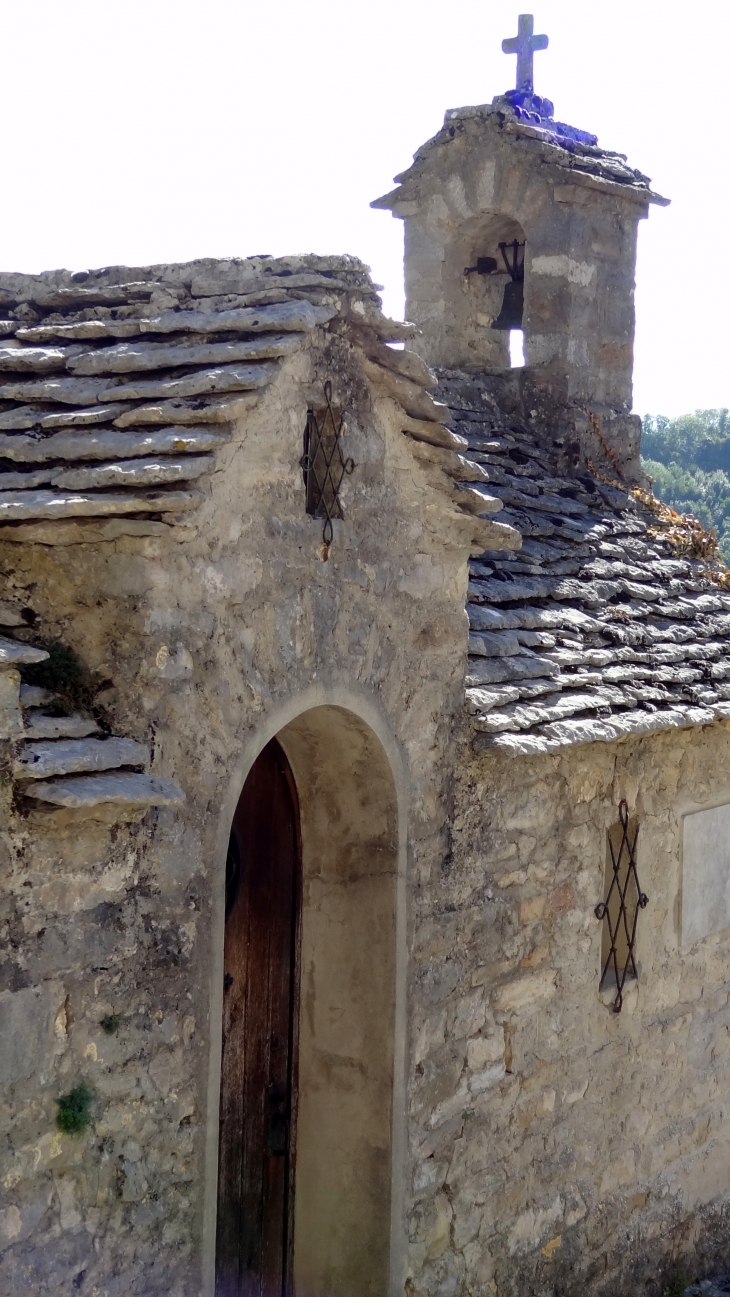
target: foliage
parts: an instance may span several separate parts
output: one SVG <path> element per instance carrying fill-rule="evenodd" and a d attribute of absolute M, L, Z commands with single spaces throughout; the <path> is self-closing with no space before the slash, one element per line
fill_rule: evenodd
<path fill-rule="evenodd" d="M 726 409 L 718 410 L 701 410 L 672 420 L 662 416 L 646 416 L 643 421 L 642 446 L 644 470 L 654 479 L 654 494 L 680 514 L 693 514 L 706 530 L 715 530 L 719 544 L 719 554 L 725 562 L 730 562 L 730 418 Z"/>
<path fill-rule="evenodd" d="M 57 1126 L 62 1132 L 70 1134 L 81 1134 L 91 1124 L 92 1118 L 90 1111 L 90 1106 L 93 1094 L 90 1088 L 84 1082 L 65 1095 L 60 1096 L 58 1100 Z"/>
<path fill-rule="evenodd" d="M 116 1034 L 121 1024 L 122 1019 L 120 1014 L 112 1013 L 104 1016 L 100 1021 L 100 1025 L 105 1034 L 111 1035 Z"/>
<path fill-rule="evenodd" d="M 727 409 L 700 410 L 672 419 L 662 416 L 645 416 L 643 420 L 642 441 L 642 451 L 647 458 L 654 459 L 666 464 L 673 462 L 683 468 L 699 468 L 706 472 L 718 469 L 730 472 L 730 420 Z"/>
<path fill-rule="evenodd" d="M 663 1290 L 663 1297 L 683 1297 L 686 1290 L 691 1283 L 691 1278 L 682 1266 L 679 1268 L 670 1282 Z"/>
<path fill-rule="evenodd" d="M 94 698 L 103 686 L 102 681 L 97 680 L 72 649 L 58 640 L 42 642 L 38 646 L 49 652 L 49 658 L 40 663 L 26 664 L 20 667 L 22 678 L 28 684 L 43 688 L 54 694 L 53 711 L 66 716 L 79 711 L 90 713 L 103 722 L 104 717 L 103 710 L 94 704 Z"/>

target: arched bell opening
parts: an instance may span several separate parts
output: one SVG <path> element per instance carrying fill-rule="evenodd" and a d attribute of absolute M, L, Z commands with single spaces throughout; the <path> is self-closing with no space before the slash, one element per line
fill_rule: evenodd
<path fill-rule="evenodd" d="M 522 226 L 512 217 L 490 212 L 467 224 L 458 250 L 462 288 L 462 328 L 468 348 L 474 352 L 474 357 L 490 367 L 507 368 L 523 364 L 522 338 L 524 303 L 524 273 L 526 238 Z"/>
<path fill-rule="evenodd" d="M 241 942 L 241 924 L 229 926 L 247 886 L 247 871 L 257 870 L 262 880 L 253 888 L 273 902 L 244 938 L 249 947 L 272 949 L 275 959 L 249 977 L 247 994 L 254 1010 L 263 996 L 283 1020 L 258 1034 L 258 1057 L 248 1060 L 245 1012 L 236 1026 L 224 1000 L 216 1278 L 216 1297 L 297 1291 L 298 1297 L 382 1297 L 392 1285 L 391 1211 L 393 1100 L 396 1017 L 396 920 L 398 864 L 398 810 L 395 780 L 384 748 L 370 726 L 344 707 L 317 705 L 286 724 L 258 756 L 247 777 L 232 824 L 238 849 L 229 851 L 225 948 L 225 975 L 238 974 L 231 942 Z M 249 1216 L 255 1213 L 252 1250 L 245 1256 L 230 1231 L 251 1235 Z M 226 1131 L 230 1093 L 247 1095 Z M 232 1087 L 226 1076 L 226 1050 L 239 1070 Z M 254 1151 L 253 1166 L 245 1168 L 246 1138 Z M 243 1142 L 244 1156 L 236 1163 L 236 1142 Z M 246 1131 L 258 1121 L 252 1144 Z M 232 1045 L 225 1032 L 239 1032 Z M 262 938 L 261 923 L 272 935 Z"/>

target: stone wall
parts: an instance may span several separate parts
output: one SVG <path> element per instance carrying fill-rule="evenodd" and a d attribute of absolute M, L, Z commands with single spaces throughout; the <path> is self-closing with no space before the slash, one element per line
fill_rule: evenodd
<path fill-rule="evenodd" d="M 424 1297 L 629 1295 L 686 1256 L 700 1267 L 709 1248 L 724 1250 L 728 938 L 714 933 L 686 950 L 679 947 L 680 820 L 683 813 L 730 800 L 727 730 L 721 723 L 527 759 L 474 751 L 462 693 L 467 652 L 466 561 L 477 531 L 499 526 L 459 511 L 428 439 L 416 459 L 403 427 L 449 446 L 449 431 L 422 421 L 422 405 L 402 415 L 403 379 L 361 356 L 351 334 L 315 334 L 237 418 L 190 523 L 149 535 L 105 534 L 76 521 L 61 544 L 0 542 L 0 569 L 15 636 L 28 642 L 59 638 L 75 650 L 100 684 L 97 697 L 115 731 L 150 745 L 153 773 L 176 779 L 186 803 L 132 816 L 29 806 L 8 782 L 3 785 L 0 1004 L 3 1149 L 0 1164 L 0 1291 L 68 1297 L 197 1297 L 212 1291 L 225 850 L 232 815 L 250 763 L 268 740 L 314 707 L 349 709 L 387 752 L 397 800 L 399 858 L 394 1040 L 392 1292 Z M 629 989 L 620 1016 L 598 992 L 601 928 L 593 913 L 603 888 L 606 836 L 623 796 L 640 821 L 639 868 L 651 904 L 639 915 L 640 982 Z M 355 463 L 331 549 L 322 544 L 322 523 L 306 516 L 300 462 L 305 412 L 328 378 L 349 414 L 346 446 Z M 91 1088 L 91 1125 L 79 1136 L 56 1127 L 57 1099 L 85 1083 Z"/>
<path fill-rule="evenodd" d="M 463 761 L 454 780 L 454 811 L 449 844 L 435 874 L 420 879 L 415 947 L 410 1120 L 413 1144 L 410 1292 L 415 1295 L 493 1293 L 505 1296 L 657 1293 L 683 1264 L 690 1275 L 712 1272 L 730 1252 L 727 1225 L 729 1123 L 727 1110 L 730 953 L 727 929 L 683 948 L 680 933 L 681 815 L 730 800 L 729 729 L 723 724 L 608 745 L 592 744 L 552 757 L 501 761 L 493 755 Z M 638 874 L 650 901 L 638 923 L 639 982 L 629 982 L 622 1013 L 612 1013 L 613 992 L 598 993 L 602 926 L 593 915 L 604 885 L 607 831 L 616 821 L 621 797 L 639 817 Z"/>
<path fill-rule="evenodd" d="M 395 402 L 366 383 L 348 346 L 316 339 L 287 361 L 264 398 L 239 420 L 211 475 L 194 524 L 157 535 L 84 540 L 83 524 L 62 545 L 2 543 L 0 560 L 7 601 L 29 609 L 32 626 L 14 633 L 29 640 L 62 638 L 104 686 L 97 697 L 117 731 L 150 744 L 153 773 L 174 776 L 187 802 L 121 823 L 68 809 L 30 810 L 3 786 L 0 1023 L 3 1145 L 0 1170 L 0 1291 L 26 1294 L 189 1297 L 209 1290 L 214 1206 L 225 855 L 230 822 L 249 764 L 269 736 L 310 705 L 335 702 L 365 716 L 400 764 L 399 815 L 408 814 L 408 838 L 416 873 L 437 871 L 453 719 L 460 714 L 467 638 L 466 560 L 476 525 L 433 489 L 434 467 L 415 464 Z M 322 522 L 306 516 L 300 460 L 307 404 L 328 376 L 348 414 L 346 449 L 355 462 L 330 552 L 322 545 Z M 92 1123 L 82 1135 L 63 1134 L 56 1127 L 57 1099 L 85 1083 L 90 1087 Z"/>

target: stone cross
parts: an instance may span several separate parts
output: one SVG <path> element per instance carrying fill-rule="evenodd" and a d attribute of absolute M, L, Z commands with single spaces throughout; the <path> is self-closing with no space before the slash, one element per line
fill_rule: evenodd
<path fill-rule="evenodd" d="M 517 55 L 516 90 L 530 95 L 534 92 L 533 75 L 533 55 L 535 51 L 547 49 L 548 45 L 548 35 L 534 35 L 534 17 L 530 14 L 521 14 L 518 19 L 518 33 L 516 37 L 503 40 L 502 45 L 503 52 Z"/>

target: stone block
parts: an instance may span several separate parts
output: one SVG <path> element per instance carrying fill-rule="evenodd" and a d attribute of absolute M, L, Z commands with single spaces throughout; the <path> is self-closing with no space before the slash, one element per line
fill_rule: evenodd
<path fill-rule="evenodd" d="M 546 970 L 540 973 L 529 974 L 503 985 L 494 997 L 493 1006 L 496 1011 L 505 1012 L 520 1010 L 535 1002 L 550 998 L 556 993 L 557 972 L 553 970 Z"/>
<path fill-rule="evenodd" d="M 30 987 L 14 992 L 0 993 L 0 1040 L 2 1044 L 0 1051 L 0 1089 L 36 1076 L 48 1067 L 53 1038 L 53 1025 L 58 1008 L 63 999 L 63 993 L 58 986 L 51 983 L 36 987 Z"/>
<path fill-rule="evenodd" d="M 18 670 L 7 670 L 0 673 L 0 738 L 11 738 L 22 733 L 23 729 L 23 719 L 19 704 L 20 688 L 20 676 Z"/>
<path fill-rule="evenodd" d="M 41 742 L 28 745 L 20 754 L 14 764 L 14 773 L 19 778 L 43 779 L 56 775 L 67 775 L 76 773 L 108 770 L 125 766 L 145 766 L 150 754 L 145 746 L 133 740 L 124 738 L 111 738 L 104 740 L 89 738 Z"/>

